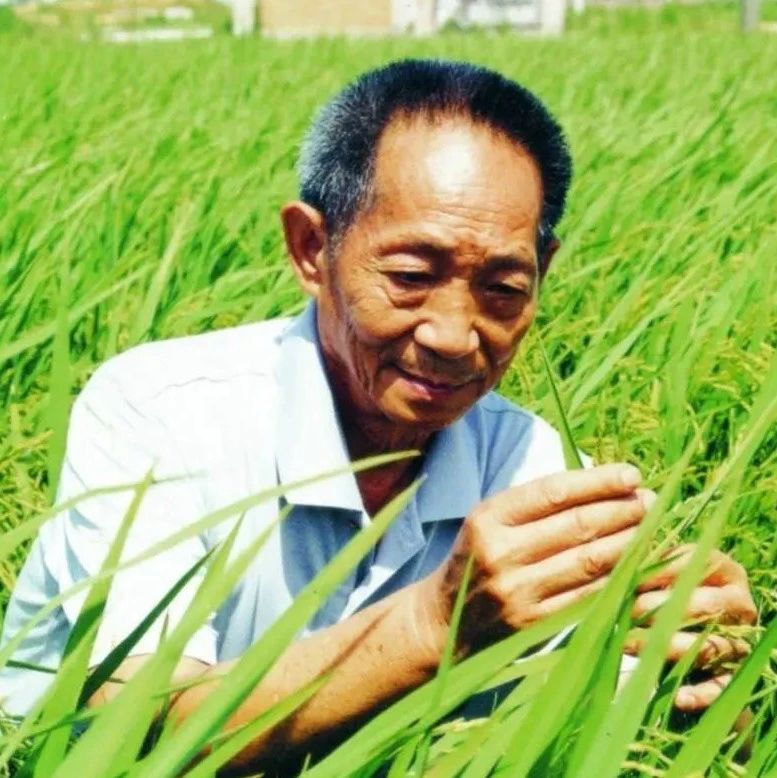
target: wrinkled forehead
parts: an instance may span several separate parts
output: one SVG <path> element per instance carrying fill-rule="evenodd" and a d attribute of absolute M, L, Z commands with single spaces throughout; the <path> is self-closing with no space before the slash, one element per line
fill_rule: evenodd
<path fill-rule="evenodd" d="M 376 152 L 372 189 L 368 209 L 376 216 L 397 221 L 429 219 L 454 226 L 462 221 L 508 233 L 537 229 L 542 211 L 542 182 L 538 165 L 530 154 L 512 140 L 489 127 L 465 117 L 464 116 L 400 116 L 393 120 L 381 137 Z"/>

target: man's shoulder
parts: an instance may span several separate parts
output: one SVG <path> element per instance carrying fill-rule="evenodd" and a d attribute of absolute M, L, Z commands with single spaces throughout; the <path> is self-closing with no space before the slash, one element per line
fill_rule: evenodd
<path fill-rule="evenodd" d="M 238 383 L 247 379 L 273 379 L 281 336 L 292 320 L 287 317 L 146 343 L 131 348 L 109 359 L 99 366 L 86 385 L 83 394 L 92 395 L 103 390 L 118 392 L 126 398 L 141 402 L 154 399 L 163 394 L 177 394 L 195 391 L 206 385 Z"/>
<path fill-rule="evenodd" d="M 565 469 L 561 439 L 557 430 L 540 416 L 493 392 L 481 399 L 469 412 L 467 421 L 475 437 L 473 442 L 481 453 L 481 467 L 484 475 L 483 486 L 487 494 L 554 472 Z"/>
<path fill-rule="evenodd" d="M 507 436 L 515 441 L 517 436 L 523 437 L 528 436 L 533 438 L 538 442 L 544 441 L 555 444 L 559 441 L 559 434 L 555 428 L 540 416 L 495 392 L 490 392 L 477 402 L 469 413 L 476 419 L 484 434 L 490 437 L 497 436 Z"/>

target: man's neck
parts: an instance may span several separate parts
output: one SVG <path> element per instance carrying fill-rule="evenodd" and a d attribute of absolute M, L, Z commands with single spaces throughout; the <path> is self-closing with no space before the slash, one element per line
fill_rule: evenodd
<path fill-rule="evenodd" d="M 356 461 L 363 458 L 382 454 L 413 450 L 425 451 L 432 433 L 412 434 L 396 429 L 396 425 L 387 424 L 375 419 L 358 419 L 343 420 L 343 431 L 351 460 Z M 358 473 L 356 478 L 365 508 L 369 514 L 373 515 L 412 483 L 420 468 L 421 456 L 396 461 Z"/>
<path fill-rule="evenodd" d="M 370 416 L 341 413 L 339 415 L 347 447 L 352 461 L 370 456 L 412 450 L 424 451 L 433 433 L 427 430 L 416 430 L 403 428 L 387 419 Z"/>
<path fill-rule="evenodd" d="M 347 381 L 341 378 L 347 374 L 347 368 L 341 365 L 322 348 L 323 357 L 327 368 L 329 382 L 337 415 L 351 462 L 374 456 L 415 450 L 423 453 L 434 433 L 430 430 L 397 424 L 374 410 L 365 410 L 355 398 L 351 396 Z M 405 458 L 355 474 L 365 508 L 371 516 L 410 484 L 419 472 L 422 456 Z"/>

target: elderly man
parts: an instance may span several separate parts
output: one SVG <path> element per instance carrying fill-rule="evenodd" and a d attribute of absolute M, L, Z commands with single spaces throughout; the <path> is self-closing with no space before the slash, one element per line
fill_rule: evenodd
<path fill-rule="evenodd" d="M 228 600 L 188 644 L 177 675 L 211 677 L 178 697 L 173 710 L 182 719 L 204 704 L 226 670 L 279 616 L 308 581 L 378 510 L 422 473 L 427 479 L 378 546 L 333 596 L 239 709 L 231 724 L 246 722 L 328 669 L 332 677 L 295 717 L 292 725 L 252 743 L 237 762 L 264 766 L 328 748 L 377 710 L 431 678 L 438 663 L 466 559 L 474 557 L 474 581 L 458 640 L 464 655 L 598 590 L 626 547 L 653 499 L 633 465 L 612 464 L 566 473 L 559 436 L 546 422 L 492 393 L 536 315 L 539 286 L 558 244 L 553 231 L 562 214 L 570 176 L 570 159 L 561 130 L 535 96 L 492 71 L 461 63 L 405 60 L 364 75 L 326 105 L 309 133 L 300 164 L 301 198 L 282 209 L 283 228 L 293 270 L 312 303 L 297 317 L 138 347 L 108 362 L 93 376 L 74 406 L 59 499 L 139 478 L 155 463 L 157 475 L 187 475 L 153 487 L 143 502 L 127 544 L 132 554 L 216 508 L 280 483 L 286 485 L 372 454 L 419 448 L 424 456 L 307 485 L 287 494 L 292 510 Z M 50 597 L 97 570 L 129 501 L 127 496 L 104 495 L 86 500 L 44 527 L 19 579 L 6 619 L 5 641 Z M 192 563 L 225 537 L 232 525 L 228 522 L 120 574 L 114 584 L 93 659 L 97 663 L 131 630 Z M 720 553 L 689 605 L 691 616 L 752 620 L 754 609 L 742 567 Z M 56 667 L 80 602 L 68 602 L 25 638 L 16 659 Z M 24 710 L 41 693 L 47 675 L 6 670 L 1 685 L 9 709 Z M 267 527 L 279 510 L 276 502 L 246 514 L 236 542 L 243 547 Z M 645 614 L 664 601 L 678 562 L 637 600 L 636 612 Z M 118 674 L 129 677 L 157 645 L 160 624 L 143 637 Z M 684 689 L 677 706 L 691 710 L 708 705 L 720 688 L 709 684 Z M 168 617 L 174 624 L 194 592 L 194 583 L 171 606 Z M 672 644 L 672 657 L 686 651 L 691 637 L 679 633 Z M 109 685 L 93 704 L 116 693 Z"/>

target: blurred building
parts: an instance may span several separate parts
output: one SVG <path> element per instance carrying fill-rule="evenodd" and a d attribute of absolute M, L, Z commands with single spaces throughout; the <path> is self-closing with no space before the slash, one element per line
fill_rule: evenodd
<path fill-rule="evenodd" d="M 394 6 L 405 5 L 387 0 L 369 0 L 365 2 L 350 2 L 346 0 L 260 0 L 260 20 L 262 32 L 269 35 L 281 37 L 296 37 L 345 34 L 353 35 L 380 34 L 392 31 L 394 19 Z"/>
<path fill-rule="evenodd" d="M 357 2 L 350 0 L 260 0 L 259 8 L 260 22 L 263 33 L 278 37 L 300 37 L 322 35 L 382 35 L 411 32 L 419 34 L 429 34 L 451 22 L 460 26 L 484 26 L 505 25 L 541 29 L 545 28 L 544 20 L 555 18 L 554 26 L 563 26 L 563 12 L 566 0 L 364 0 Z"/>

